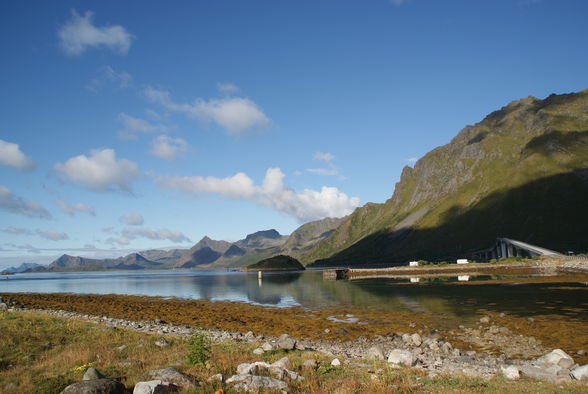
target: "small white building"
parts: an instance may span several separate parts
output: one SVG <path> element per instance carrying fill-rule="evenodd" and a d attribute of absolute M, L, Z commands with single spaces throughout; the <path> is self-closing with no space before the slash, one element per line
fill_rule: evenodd
<path fill-rule="evenodd" d="M 457 264 L 467 264 L 470 262 L 466 259 L 458 259 L 457 262 Z"/>
<path fill-rule="evenodd" d="M 411 261 L 410 263 L 409 261 L 409 266 L 412 267 L 419 266 L 419 265 L 418 261 Z"/>
<path fill-rule="evenodd" d="M 460 275 L 462 276 L 458 276 L 458 281 L 469 281 L 470 277 L 469 275 Z"/>
<path fill-rule="evenodd" d="M 420 282 L 420 278 L 416 277 L 411 277 L 410 280 L 411 283 L 416 283 Z"/>

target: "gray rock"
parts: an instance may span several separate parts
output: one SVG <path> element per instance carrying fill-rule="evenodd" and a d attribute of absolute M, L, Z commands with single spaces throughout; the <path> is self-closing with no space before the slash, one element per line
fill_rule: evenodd
<path fill-rule="evenodd" d="M 260 355 L 264 353 L 265 353 L 264 349 L 260 347 L 259 347 L 255 349 L 254 349 L 252 353 L 256 355 Z"/>
<path fill-rule="evenodd" d="M 75 383 L 68 386 L 60 393 L 62 394 L 125 394 L 125 386 L 119 382 L 108 379 L 94 379 L 92 380 L 88 380 Z"/>
<path fill-rule="evenodd" d="M 553 382 L 557 382 L 561 380 L 570 380 L 569 376 L 567 377 L 558 375 L 557 371 L 541 368 L 529 365 L 523 365 L 519 367 L 520 373 L 524 376 L 535 379 L 548 381 Z"/>
<path fill-rule="evenodd" d="M 501 366 L 501 371 L 502 373 L 507 379 L 512 380 L 518 380 L 520 379 L 520 375 L 519 370 L 516 366 L 511 365 L 509 366 Z"/>
<path fill-rule="evenodd" d="M 139 382 L 134 386 L 133 394 L 163 394 L 172 393 L 177 391 L 178 387 L 170 383 L 164 382 L 160 380 L 151 380 L 153 381 Z"/>
<path fill-rule="evenodd" d="M 578 380 L 582 380 L 587 379 L 588 381 L 588 364 L 575 368 L 571 371 L 571 375 L 574 379 Z"/>
<path fill-rule="evenodd" d="M 122 352 L 123 351 L 127 348 L 127 346 L 123 344 L 124 345 L 122 345 L 118 347 L 117 346 L 117 350 Z"/>
<path fill-rule="evenodd" d="M 101 373 L 94 367 L 89 367 L 86 371 L 83 376 L 84 381 L 88 380 L 99 379 L 103 379 L 106 377 Z"/>
<path fill-rule="evenodd" d="M 403 342 L 408 345 L 412 343 L 412 339 L 410 335 L 408 334 L 402 334 L 402 336 L 401 337 Z"/>
<path fill-rule="evenodd" d="M 394 364 L 398 365 L 399 364 L 403 364 L 407 366 L 413 366 L 417 360 L 414 356 L 410 351 L 401 349 L 393 349 L 388 356 L 388 362 Z"/>
<path fill-rule="evenodd" d="M 288 369 L 288 370 L 292 368 L 292 365 L 288 357 L 284 357 L 271 364 L 271 366 L 275 367 L 279 367 L 284 369 Z"/>
<path fill-rule="evenodd" d="M 253 392 L 257 393 L 264 390 L 281 390 L 286 388 L 287 384 L 283 381 L 274 378 L 262 376 L 258 376 L 246 374 L 232 375 L 225 383 L 230 384 L 237 390 L 244 390 L 248 392 Z"/>
<path fill-rule="evenodd" d="M 0 305 L 0 310 L 4 310 L 8 309 L 8 307 L 6 303 L 1 302 Z"/>
<path fill-rule="evenodd" d="M 275 350 L 275 346 L 268 342 L 266 342 L 260 347 L 265 351 L 271 351 Z"/>
<path fill-rule="evenodd" d="M 341 365 L 340 359 L 336 358 L 332 360 L 331 365 L 331 366 L 335 366 L 336 367 Z"/>
<path fill-rule="evenodd" d="M 422 340 L 420 335 L 417 333 L 415 333 L 411 335 L 411 338 L 412 342 L 415 346 L 419 346 L 422 344 Z"/>
<path fill-rule="evenodd" d="M 224 383 L 224 377 L 223 375 L 219 373 L 212 376 L 208 379 L 208 382 L 215 382 L 217 381 L 222 383 L 223 381 Z"/>
<path fill-rule="evenodd" d="M 366 358 L 368 359 L 379 360 L 383 360 L 385 359 L 385 355 L 383 350 L 381 346 L 375 345 L 374 345 L 367 350 L 366 354 Z"/>
<path fill-rule="evenodd" d="M 311 368 L 315 369 L 319 366 L 318 365 L 317 361 L 313 359 L 309 359 L 309 360 L 304 361 L 302 365 L 304 369 L 305 368 Z"/>
<path fill-rule="evenodd" d="M 170 367 L 169 368 L 159 369 L 148 371 L 146 374 L 153 380 L 160 380 L 167 383 L 171 383 L 179 387 L 183 388 L 187 388 L 196 386 L 196 381 L 194 378 L 184 374 L 174 368 Z"/>
<path fill-rule="evenodd" d="M 479 322 L 484 324 L 488 324 L 490 321 L 490 317 L 486 316 L 483 316 L 485 317 L 480 318 Z"/>
<path fill-rule="evenodd" d="M 288 350 L 292 350 L 295 348 L 296 342 L 294 339 L 287 334 L 283 334 L 278 338 L 277 343 L 277 347 L 280 349 Z"/>
<path fill-rule="evenodd" d="M 576 353 L 577 355 L 582 356 L 586 354 L 586 351 L 584 350 L 578 350 Z"/>
<path fill-rule="evenodd" d="M 564 351 L 560 349 L 555 349 L 536 360 L 538 363 L 543 364 L 547 366 L 552 365 L 557 365 L 563 359 L 568 359 L 573 363 L 573 359 Z"/>
<path fill-rule="evenodd" d="M 557 365 L 562 368 L 567 369 L 571 368 L 574 364 L 574 361 L 570 358 L 561 358 L 557 364 Z"/>
<path fill-rule="evenodd" d="M 160 338 L 155 341 L 155 345 L 159 347 L 165 347 L 169 346 L 169 344 L 165 338 Z"/>
<path fill-rule="evenodd" d="M 272 366 L 271 365 L 265 362 L 256 362 L 252 363 L 245 363 L 238 365 L 237 370 L 237 374 L 241 375 L 248 374 L 254 375 L 263 369 L 268 369 Z"/>

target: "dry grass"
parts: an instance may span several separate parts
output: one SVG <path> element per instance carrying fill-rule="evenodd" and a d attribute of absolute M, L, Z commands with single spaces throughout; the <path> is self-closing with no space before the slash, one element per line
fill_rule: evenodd
<path fill-rule="evenodd" d="M 86 368 L 92 364 L 109 378 L 117 379 L 131 389 L 137 381 L 145 380 L 144 372 L 173 365 L 177 369 L 193 376 L 203 382 L 216 373 L 221 373 L 226 377 L 233 375 L 238 365 L 243 362 L 264 361 L 272 362 L 286 355 L 284 351 L 269 352 L 261 356 L 255 356 L 250 352 L 256 344 L 224 342 L 212 344 L 210 359 L 204 364 L 190 366 L 185 362 L 188 351 L 188 338 L 166 337 L 170 345 L 163 348 L 156 347 L 154 343 L 158 336 L 124 329 L 119 329 L 77 319 L 58 318 L 39 313 L 3 312 L 0 317 L 0 392 L 13 393 L 59 393 L 66 385 L 80 380 Z M 488 381 L 479 378 L 442 376 L 434 378 L 428 378 L 422 370 L 392 369 L 385 362 L 366 362 L 366 366 L 344 366 L 337 368 L 329 366 L 331 359 L 317 353 L 296 351 L 287 353 L 293 365 L 293 369 L 306 378 L 302 381 L 289 383 L 289 391 L 299 393 L 406 393 L 421 392 L 450 393 L 559 392 L 574 393 L 587 392 L 587 387 L 579 383 L 562 385 L 556 385 L 528 380 L 511 382 L 498 377 Z M 230 388 L 217 382 L 209 383 L 183 393 L 211 393 L 220 388 L 231 392 Z M 317 370 L 302 368 L 303 362 L 310 358 L 317 360 L 320 366 Z M 117 349 L 122 345 L 127 345 L 123 351 Z"/>

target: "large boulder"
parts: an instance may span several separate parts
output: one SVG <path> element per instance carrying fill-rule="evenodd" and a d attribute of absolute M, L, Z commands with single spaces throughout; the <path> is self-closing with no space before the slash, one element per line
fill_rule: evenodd
<path fill-rule="evenodd" d="M 366 357 L 367 359 L 378 360 L 383 360 L 385 359 L 385 355 L 383 350 L 381 346 L 375 345 L 368 349 L 366 353 Z"/>
<path fill-rule="evenodd" d="M 133 394 L 164 394 L 176 392 L 178 389 L 178 387 L 170 383 L 164 382 L 160 380 L 151 380 L 153 381 L 139 382 L 134 386 Z"/>
<path fill-rule="evenodd" d="M 575 379 L 580 380 L 584 380 L 584 379 L 588 380 L 588 365 L 583 365 L 572 370 L 571 372 L 571 376 Z"/>
<path fill-rule="evenodd" d="M 416 363 L 416 359 L 412 352 L 407 350 L 399 349 L 394 349 L 389 353 L 388 358 L 388 362 L 397 365 L 402 364 L 406 366 L 412 366 Z"/>
<path fill-rule="evenodd" d="M 276 344 L 279 349 L 290 350 L 294 350 L 296 344 L 296 340 L 291 337 L 287 334 L 282 334 L 278 339 Z"/>
<path fill-rule="evenodd" d="M 564 368 L 568 368 L 574 364 L 572 357 L 570 356 L 564 351 L 560 349 L 554 349 L 552 351 L 537 359 L 537 363 L 542 364 L 546 366 L 563 364 L 559 366 Z"/>
<path fill-rule="evenodd" d="M 519 370 L 516 366 L 512 365 L 508 365 L 510 366 L 501 366 L 501 371 L 502 373 L 507 379 L 512 380 L 518 380 L 520 379 L 520 375 Z"/>
<path fill-rule="evenodd" d="M 86 371 L 83 376 L 83 380 L 86 381 L 86 380 L 101 379 L 105 378 L 106 377 L 95 368 L 91 367 L 86 370 Z"/>
<path fill-rule="evenodd" d="M 241 374 L 235 375 L 227 379 L 226 383 L 232 385 L 237 390 L 242 390 L 255 393 L 268 391 L 285 389 L 288 385 L 283 381 L 269 377 L 246 374 Z"/>
<path fill-rule="evenodd" d="M 125 386 L 119 382 L 108 379 L 94 379 L 92 380 L 87 380 L 71 384 L 64 389 L 61 394 L 125 394 Z"/>
<path fill-rule="evenodd" d="M 182 373 L 174 368 L 170 367 L 169 368 L 159 369 L 148 371 L 147 374 L 152 380 L 160 380 L 167 383 L 170 383 L 182 388 L 188 388 L 196 386 L 196 380 L 192 377 Z"/>

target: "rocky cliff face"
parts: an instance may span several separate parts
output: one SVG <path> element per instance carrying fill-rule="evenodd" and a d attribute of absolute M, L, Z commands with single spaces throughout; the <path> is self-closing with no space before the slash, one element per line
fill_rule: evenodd
<path fill-rule="evenodd" d="M 391 199 L 382 204 L 368 204 L 356 210 L 328 237 L 302 256 L 304 263 L 327 258 L 331 264 L 392 263 L 408 258 L 452 258 L 490 245 L 496 236 L 508 236 L 558 250 L 576 250 L 588 247 L 577 232 L 588 230 L 588 212 L 582 200 L 588 200 L 588 90 L 577 93 L 550 96 L 543 100 L 531 97 L 513 102 L 489 115 L 476 125 L 466 127 L 448 144 L 435 149 L 416 162 L 414 168 L 405 167 Z"/>

